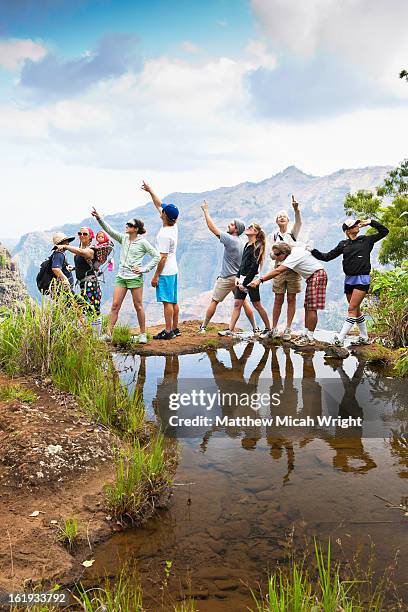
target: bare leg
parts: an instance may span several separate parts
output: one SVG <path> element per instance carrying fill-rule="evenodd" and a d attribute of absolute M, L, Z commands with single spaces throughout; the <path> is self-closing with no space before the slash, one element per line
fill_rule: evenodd
<path fill-rule="evenodd" d="M 229 329 L 233 331 L 238 320 L 240 315 L 241 310 L 244 300 L 236 299 L 234 301 L 234 306 L 233 311 L 231 317 Z"/>
<path fill-rule="evenodd" d="M 256 328 L 256 324 L 254 314 L 252 309 L 249 304 L 247 300 L 244 300 L 243 305 L 244 311 L 248 319 L 249 320 L 253 330 L 257 329 Z"/>
<path fill-rule="evenodd" d="M 347 298 L 349 303 L 348 308 L 348 316 L 352 317 L 357 318 L 361 315 L 361 304 L 363 300 L 366 295 L 366 292 L 354 288 L 352 294 L 347 294 Z"/>
<path fill-rule="evenodd" d="M 172 328 L 173 330 L 177 328 L 178 328 L 179 316 L 179 305 L 177 304 L 173 304 L 173 309 Z"/>
<path fill-rule="evenodd" d="M 121 287 L 115 287 L 114 291 L 112 304 L 109 319 L 107 331 L 108 335 L 112 335 L 113 329 L 117 321 L 120 309 L 127 292 L 127 288 Z"/>
<path fill-rule="evenodd" d="M 174 304 L 169 302 L 163 302 L 163 306 L 165 323 L 165 329 L 168 334 L 172 330 L 173 318 L 174 308 Z"/>
<path fill-rule="evenodd" d="M 265 326 L 265 328 L 270 329 L 270 324 L 268 316 L 266 311 L 260 301 L 256 302 L 252 302 L 254 307 L 258 312 Z"/>
<path fill-rule="evenodd" d="M 274 329 L 277 327 L 278 323 L 280 317 L 285 294 L 279 294 L 275 293 L 275 294 L 272 317 L 272 326 Z"/>
<path fill-rule="evenodd" d="M 309 310 L 305 309 L 305 326 L 308 330 L 312 332 L 316 329 L 318 318 L 317 314 L 317 310 Z"/>
<path fill-rule="evenodd" d="M 218 302 L 213 299 L 212 299 L 207 309 L 204 320 L 202 324 L 203 328 L 207 326 L 214 315 L 216 311 L 218 304 Z"/>
<path fill-rule="evenodd" d="M 296 310 L 296 294 L 294 293 L 287 293 L 287 328 L 291 328 L 295 314 Z"/>
<path fill-rule="evenodd" d="M 143 298 L 143 287 L 131 289 L 133 303 L 136 313 L 140 329 L 140 333 L 145 333 L 146 329 L 145 324 L 145 313 L 142 300 Z"/>

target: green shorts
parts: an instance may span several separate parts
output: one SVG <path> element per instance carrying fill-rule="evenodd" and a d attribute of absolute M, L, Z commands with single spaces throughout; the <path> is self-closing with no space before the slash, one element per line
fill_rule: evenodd
<path fill-rule="evenodd" d="M 120 287 L 128 289 L 140 288 L 143 287 L 144 282 L 143 281 L 143 276 L 127 279 L 123 278 L 119 276 L 117 276 L 115 282 L 115 287 Z"/>

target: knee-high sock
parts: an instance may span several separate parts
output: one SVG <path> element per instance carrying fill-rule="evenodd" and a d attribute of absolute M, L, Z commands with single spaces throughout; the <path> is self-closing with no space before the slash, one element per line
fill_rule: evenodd
<path fill-rule="evenodd" d="M 352 317 L 346 317 L 345 321 L 341 330 L 338 336 L 338 338 L 342 341 L 343 341 L 356 322 L 356 318 Z"/>
<path fill-rule="evenodd" d="M 364 315 L 362 315 L 356 319 L 356 323 L 357 323 L 359 328 L 360 336 L 364 338 L 368 338 L 368 335 L 366 323 Z"/>

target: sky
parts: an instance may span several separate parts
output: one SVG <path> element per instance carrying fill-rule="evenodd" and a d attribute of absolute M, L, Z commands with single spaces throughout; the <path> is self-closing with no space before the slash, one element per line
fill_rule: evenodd
<path fill-rule="evenodd" d="M 400 70 L 408 67 L 408 38 L 404 32 L 408 17 L 407 0 L 209 0 L 205 2 L 177 0 L 0 0 L 0 131 L 1 237 L 16 238 L 25 233 L 79 220 L 88 215 L 92 204 L 108 215 L 146 203 L 146 195 L 140 188 L 142 180 L 149 181 L 161 196 L 174 191 L 197 192 L 247 181 L 260 181 L 292 165 L 317 176 L 341 169 L 380 165 L 396 165 L 405 158 L 408 129 L 408 83 L 398 78 Z"/>

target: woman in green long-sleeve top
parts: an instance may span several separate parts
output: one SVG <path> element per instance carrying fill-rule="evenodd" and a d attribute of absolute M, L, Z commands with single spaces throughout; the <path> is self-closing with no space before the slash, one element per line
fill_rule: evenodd
<path fill-rule="evenodd" d="M 112 305 L 110 313 L 107 332 L 105 339 L 110 341 L 114 326 L 117 321 L 119 312 L 124 299 L 128 290 L 132 292 L 132 297 L 140 329 L 138 339 L 139 343 L 147 343 L 145 323 L 145 315 L 142 298 L 143 294 L 143 275 L 156 267 L 160 259 L 160 253 L 141 235 L 146 232 L 143 221 L 136 219 L 131 219 L 127 222 L 124 234 L 115 231 L 93 207 L 92 213 L 102 228 L 115 240 L 121 244 L 120 260 L 118 273 L 116 278 Z M 147 265 L 142 266 L 142 260 L 147 253 L 151 258 Z"/>

